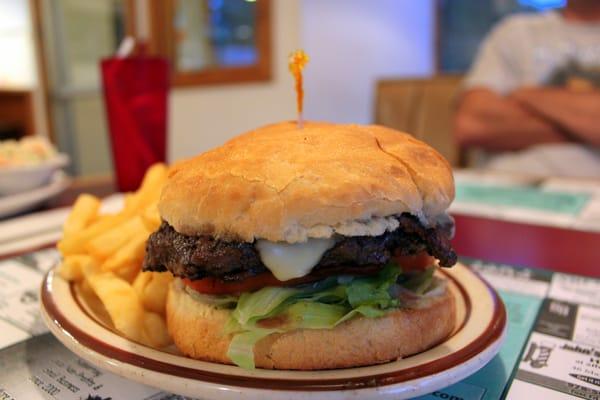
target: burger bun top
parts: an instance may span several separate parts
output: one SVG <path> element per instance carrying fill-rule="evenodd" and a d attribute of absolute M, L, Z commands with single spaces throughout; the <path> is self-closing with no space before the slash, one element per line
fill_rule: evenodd
<path fill-rule="evenodd" d="M 160 216 L 179 232 L 186 235 L 208 234 L 220 238 L 250 242 L 256 239 L 291 242 L 303 241 L 328 227 L 408 212 L 427 220 L 446 211 L 454 197 L 454 183 L 450 165 L 437 151 L 406 133 L 375 125 L 350 125 L 315 122 L 305 122 L 301 129 L 295 122 L 283 122 L 262 127 L 239 136 L 219 147 L 193 158 L 177 163 L 172 169 L 159 203 Z"/>

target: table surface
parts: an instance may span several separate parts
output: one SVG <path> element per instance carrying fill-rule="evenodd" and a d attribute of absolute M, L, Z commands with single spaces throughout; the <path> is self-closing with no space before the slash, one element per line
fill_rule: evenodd
<path fill-rule="evenodd" d="M 554 271 L 570 273 L 596 277 L 600 276 L 600 268 L 597 264 L 600 259 L 600 233 L 512 222 L 455 213 L 456 233 L 453 243 L 458 255 L 514 265 L 547 269 Z M 76 179 L 68 189 L 45 206 L 51 208 L 71 205 L 79 193 L 90 193 L 101 197 L 109 195 L 116 191 L 114 180 L 109 177 L 97 177 L 93 178 Z"/>
<path fill-rule="evenodd" d="M 441 397 L 488 400 L 505 397 L 509 399 L 542 398 L 551 389 L 552 398 L 562 398 L 584 390 L 593 395 L 600 395 L 589 379 L 599 379 L 595 358 L 570 351 L 585 346 L 600 346 L 597 334 L 600 315 L 600 280 L 553 273 L 548 270 L 593 276 L 599 276 L 593 265 L 599 258 L 600 233 L 589 232 L 511 222 L 455 213 L 457 233 L 453 243 L 459 255 L 472 258 L 463 260 L 485 278 L 497 289 L 510 316 L 506 342 L 494 360 L 476 373 L 457 383 L 419 399 L 427 400 Z M 5 365 L 9 374 L 0 374 L 0 399 L 6 393 L 17 399 L 30 399 L 37 392 L 40 382 L 62 390 L 60 378 L 83 369 L 81 361 L 35 323 L 39 303 L 23 301 L 27 294 L 38 290 L 43 273 L 57 263 L 59 255 L 54 249 L 39 252 L 4 260 L 4 275 L 0 275 L 0 292 L 9 303 L 0 303 L 0 365 Z M 111 178 L 76 179 L 68 190 L 45 205 L 45 209 L 70 206 L 80 193 L 91 193 L 101 197 L 115 193 L 115 186 Z M 95 381 L 105 397 L 115 396 L 111 391 L 126 392 L 133 398 L 167 398 L 155 390 L 98 370 Z M 541 371 L 537 366 L 540 355 L 534 357 L 539 346 L 553 350 L 552 357 L 546 360 L 549 366 Z M 62 234 L 58 216 L 64 217 L 69 210 L 62 209 L 42 215 L 54 214 L 54 241 Z M 37 222 L 29 225 L 24 218 L 6 226 L 5 234 L 21 228 L 37 227 Z M 592 371 L 583 382 L 579 370 Z M 538 271 L 525 268 L 515 268 L 510 265 L 541 268 L 546 269 Z M 66 400 L 81 398 L 77 392 Z M 563 317 L 557 319 L 557 308 Z M 2 283 L 11 280 L 11 285 Z"/>
<path fill-rule="evenodd" d="M 598 262 L 600 258 L 600 233 L 575 230 L 545 226 L 533 225 L 464 215 L 454 214 L 456 222 L 456 235 L 452 244 L 459 255 L 514 265 L 547 269 L 554 271 L 596 277 L 600 276 L 600 266 Z"/>

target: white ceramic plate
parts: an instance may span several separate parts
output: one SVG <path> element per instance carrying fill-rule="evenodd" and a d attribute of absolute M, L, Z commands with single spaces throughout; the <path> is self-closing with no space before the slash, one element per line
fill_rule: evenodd
<path fill-rule="evenodd" d="M 123 338 L 102 322 L 102 316 L 93 312 L 93 305 L 87 304 L 72 286 L 50 270 L 42 286 L 42 315 L 52 333 L 71 350 L 91 363 L 124 377 L 174 393 L 206 399 L 256 399 L 263 400 L 273 398 L 300 399 L 404 399 L 428 393 L 459 381 L 483 367 L 499 350 L 506 332 L 506 310 L 496 292 L 476 274 L 459 263 L 451 269 L 442 270 L 451 282 L 450 287 L 458 302 L 457 329 L 446 341 L 425 352 L 389 363 L 367 367 L 309 372 L 301 371 L 244 370 L 236 367 L 188 359 L 176 353 L 152 349 Z"/>
<path fill-rule="evenodd" d="M 45 185 L 35 189 L 19 193 L 0 197 L 0 218 L 10 216 L 31 209 L 65 190 L 68 186 L 71 180 L 61 171 L 55 171 L 49 182 Z"/>
<path fill-rule="evenodd" d="M 65 154 L 58 154 L 52 158 L 36 164 L 31 164 L 11 166 L 4 166 L 0 168 L 0 196 L 7 196 L 26 192 L 49 184 L 55 172 L 59 169 L 69 164 L 69 157 Z"/>

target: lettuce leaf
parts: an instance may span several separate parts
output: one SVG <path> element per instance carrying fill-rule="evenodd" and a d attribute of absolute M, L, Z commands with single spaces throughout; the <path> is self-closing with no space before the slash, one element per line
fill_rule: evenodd
<path fill-rule="evenodd" d="M 284 314 L 290 322 L 289 328 L 294 329 L 332 329 L 338 322 L 342 318 L 347 314 L 347 308 L 342 305 L 329 304 L 302 300 L 292 305 L 285 310 Z"/>
<path fill-rule="evenodd" d="M 234 334 L 227 355 L 234 363 L 243 368 L 250 369 L 255 368 L 253 348 L 258 341 L 272 333 L 281 333 L 297 329 L 330 329 L 359 315 L 369 318 L 380 317 L 401 305 L 391 289 L 396 283 L 401 272 L 401 268 L 394 264 L 389 264 L 376 275 L 367 277 L 344 276 L 327 278 L 318 282 L 294 287 L 266 287 L 254 292 L 244 293 L 238 298 L 237 303 L 225 328 L 225 334 Z M 424 293 L 430 287 L 434 268 L 432 267 L 403 281 L 402 285 L 418 294 Z"/>
<path fill-rule="evenodd" d="M 230 359 L 237 365 L 245 369 L 255 369 L 254 358 L 254 351 L 253 353 L 254 346 L 259 340 L 274 332 L 273 330 L 265 329 L 256 329 L 240 333 L 233 336 L 227 354 Z"/>
<path fill-rule="evenodd" d="M 277 287 L 265 287 L 255 292 L 246 292 L 241 295 L 238 300 L 237 306 L 232 314 L 232 318 L 235 318 L 242 326 L 253 320 L 264 318 L 269 316 L 288 299 L 299 292 L 297 288 Z"/>

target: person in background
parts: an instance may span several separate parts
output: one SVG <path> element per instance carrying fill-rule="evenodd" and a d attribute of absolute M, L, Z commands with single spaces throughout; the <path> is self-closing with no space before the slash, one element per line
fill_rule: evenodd
<path fill-rule="evenodd" d="M 563 10 L 534 14 L 517 14 L 506 18 L 497 25 L 480 46 L 478 55 L 464 82 L 464 90 L 459 99 L 454 128 L 455 138 L 462 148 L 473 147 L 483 149 L 491 156 L 486 167 L 497 170 L 544 175 L 590 177 L 600 177 L 600 0 L 569 0 Z"/>

